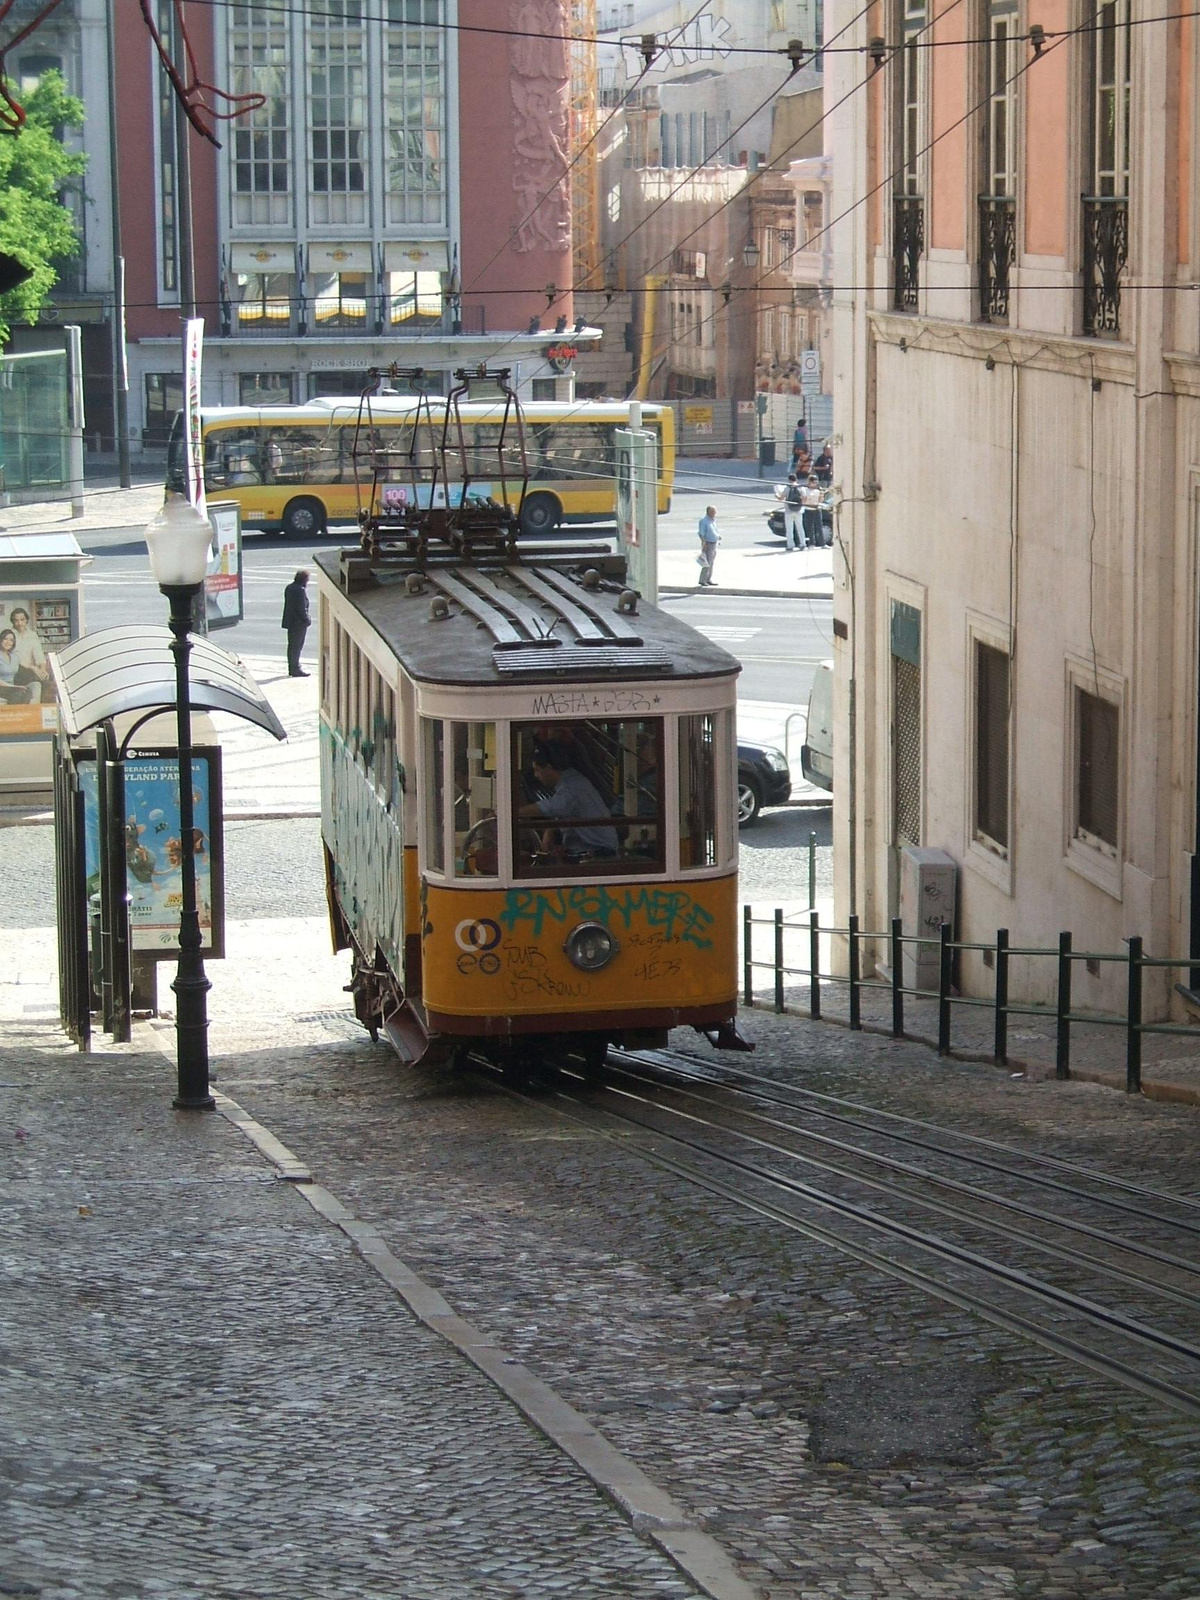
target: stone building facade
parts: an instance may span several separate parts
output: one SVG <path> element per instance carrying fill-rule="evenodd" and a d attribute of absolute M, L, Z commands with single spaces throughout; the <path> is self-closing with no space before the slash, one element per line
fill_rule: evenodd
<path fill-rule="evenodd" d="M 1185 16 L 1162 18 L 1139 0 L 1055 0 L 1028 15 L 1010 0 L 983 0 L 940 16 L 924 0 L 894 0 L 851 22 L 849 5 L 829 17 L 862 52 L 828 58 L 833 167 L 835 396 L 844 556 L 835 563 L 837 909 L 879 929 L 896 910 L 899 857 L 906 845 L 941 847 L 958 863 L 958 936 L 985 942 L 1004 926 L 1017 946 L 1046 946 L 1071 929 L 1078 947 L 1118 953 L 1127 935 L 1142 934 L 1151 954 L 1185 956 L 1200 949 L 1197 753 L 1200 707 L 1200 301 L 1192 287 L 1198 275 L 1196 22 Z M 1077 964 L 1075 1007 L 1120 1004 L 1117 968 Z M 1054 993 L 1054 961 L 1015 962 L 1014 987 L 1038 1000 Z M 992 992 L 983 954 L 964 954 L 959 978 L 966 993 Z M 1153 1000 L 1161 1012 L 1171 1001 L 1171 980 L 1160 973 Z"/>

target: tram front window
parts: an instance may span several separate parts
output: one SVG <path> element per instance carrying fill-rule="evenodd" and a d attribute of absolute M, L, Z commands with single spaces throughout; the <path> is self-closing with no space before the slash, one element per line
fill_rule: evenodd
<path fill-rule="evenodd" d="M 663 796 L 661 783 L 663 726 L 660 718 L 628 720 L 574 720 L 565 722 L 513 724 L 512 755 L 514 782 L 514 863 L 517 876 L 579 876 L 661 872 L 664 868 Z"/>
<path fill-rule="evenodd" d="M 494 876 L 499 872 L 496 806 L 496 728 L 493 722 L 457 723 L 452 724 L 453 821 L 455 870 L 457 876 Z"/>

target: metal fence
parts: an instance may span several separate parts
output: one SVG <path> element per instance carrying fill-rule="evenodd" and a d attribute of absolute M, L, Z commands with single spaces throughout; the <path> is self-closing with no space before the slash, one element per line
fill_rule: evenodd
<path fill-rule="evenodd" d="M 1011 1016 L 1053 1019 L 1055 1030 L 1055 1070 L 1058 1080 L 1070 1078 L 1072 1028 L 1076 1023 L 1124 1029 L 1127 1092 L 1141 1092 L 1142 1040 L 1152 1034 L 1200 1037 L 1196 1027 L 1143 1019 L 1143 981 L 1147 969 L 1194 970 L 1196 958 L 1158 958 L 1145 955 L 1142 936 L 1130 937 L 1121 953 L 1075 950 L 1070 932 L 1062 932 L 1055 947 L 1011 946 L 1008 929 L 999 929 L 992 944 L 953 940 L 949 924 L 941 923 L 936 937 L 905 935 L 898 917 L 885 932 L 861 930 L 858 916 L 851 916 L 846 927 L 822 925 L 816 908 L 793 915 L 791 921 L 777 908 L 771 918 L 755 917 L 749 905 L 743 907 L 743 980 L 745 1005 L 754 1006 L 753 973 L 766 969 L 774 974 L 774 1011 L 786 1012 L 786 979 L 807 981 L 808 1017 L 822 1019 L 822 983 L 844 985 L 848 990 L 849 1028 L 862 1029 L 862 994 L 875 991 L 891 996 L 891 1036 L 905 1038 L 905 1001 L 912 998 L 937 1003 L 937 1051 L 950 1054 L 955 1007 L 984 1009 L 993 1012 L 993 1059 L 999 1064 L 1008 1064 L 1008 1023 Z M 1126 1006 L 1123 1015 L 1072 1010 L 1072 973 L 1077 962 L 1120 964 L 1126 968 Z M 1053 1005 L 1009 1000 L 1010 961 L 1015 958 L 1042 958 L 1056 962 L 1056 997 Z M 995 968 L 994 992 L 991 998 L 956 994 L 952 981 L 954 957 L 963 951 L 990 954 Z M 937 947 L 939 980 L 936 989 L 908 987 L 904 983 L 905 948 Z M 885 942 L 889 952 L 890 978 L 863 978 L 861 970 L 863 944 Z M 821 970 L 821 937 L 844 937 L 847 941 L 847 972 Z M 807 949 L 807 963 L 796 966 L 785 961 L 785 936 L 798 933 Z M 771 958 L 757 957 L 754 948 L 755 928 L 771 929 Z"/>

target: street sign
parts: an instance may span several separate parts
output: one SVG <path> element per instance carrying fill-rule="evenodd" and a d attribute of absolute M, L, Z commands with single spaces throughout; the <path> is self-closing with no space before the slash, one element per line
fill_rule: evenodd
<path fill-rule="evenodd" d="M 800 353 L 800 369 L 802 394 L 807 397 L 815 397 L 821 393 L 820 355 L 816 349 L 807 349 Z"/>

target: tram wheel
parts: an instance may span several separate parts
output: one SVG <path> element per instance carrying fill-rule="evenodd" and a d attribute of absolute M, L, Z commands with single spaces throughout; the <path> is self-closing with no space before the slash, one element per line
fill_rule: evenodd
<path fill-rule="evenodd" d="M 595 1033 L 576 1035 L 572 1041 L 572 1050 L 582 1063 L 584 1080 L 588 1085 L 598 1083 L 601 1079 L 609 1045 L 608 1035 Z"/>

